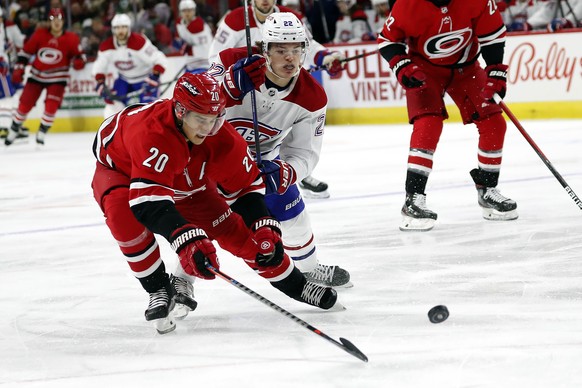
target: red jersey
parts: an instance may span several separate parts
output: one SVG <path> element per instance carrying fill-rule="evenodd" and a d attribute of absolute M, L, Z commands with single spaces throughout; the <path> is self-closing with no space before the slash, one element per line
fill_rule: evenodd
<path fill-rule="evenodd" d="M 218 186 L 226 197 L 229 204 L 245 194 L 252 192 L 264 193 L 264 185 L 257 167 L 252 158 L 245 142 L 229 123 L 225 123 L 215 136 L 208 136 L 201 145 L 192 145 L 176 127 L 171 100 L 164 99 L 145 105 L 132 105 L 105 120 L 98 131 L 93 148 L 94 153 L 100 163 L 114 169 L 131 179 L 129 194 L 129 206 L 157 205 L 162 201 L 174 202 L 184 199 L 194 193 Z"/>
<path fill-rule="evenodd" d="M 83 55 L 78 36 L 75 33 L 64 31 L 60 37 L 54 37 L 47 28 L 40 28 L 34 32 L 30 38 L 24 45 L 23 49 L 18 56 L 25 56 L 28 60 L 34 55 L 30 77 L 40 82 L 49 83 L 64 82 L 68 82 L 69 78 L 69 69 L 72 59 Z"/>
<path fill-rule="evenodd" d="M 400 0 L 395 3 L 378 39 L 380 49 L 392 45 L 407 45 L 411 56 L 417 55 L 436 65 L 443 66 L 460 66 L 475 61 L 480 52 L 480 47 L 505 41 L 506 29 L 494 0 L 453 0 L 446 6 L 438 7 L 428 0 Z"/>

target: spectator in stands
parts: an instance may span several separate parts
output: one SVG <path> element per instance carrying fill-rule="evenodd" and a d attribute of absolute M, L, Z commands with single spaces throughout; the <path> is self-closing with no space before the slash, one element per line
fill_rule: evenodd
<path fill-rule="evenodd" d="M 193 73 L 198 73 L 206 71 L 209 67 L 208 58 L 209 48 L 213 38 L 213 35 L 210 27 L 200 16 L 196 16 L 196 3 L 192 0 L 181 0 L 179 6 L 180 16 L 176 22 L 176 41 L 180 48 L 180 52 L 189 57 L 188 59 L 187 70 Z"/>
<path fill-rule="evenodd" d="M 312 6 L 305 11 L 305 15 L 310 24 L 314 40 L 323 44 L 332 42 L 335 35 L 336 27 L 336 22 L 340 15 L 340 13 L 335 0 L 314 0 Z"/>
<path fill-rule="evenodd" d="M 43 20 L 42 14 L 42 10 L 37 7 L 32 7 L 29 0 L 18 0 L 18 4 L 20 7 L 16 12 L 14 18 L 14 22 L 19 28 L 24 35 L 28 38 L 32 35 L 36 28 L 38 23 Z"/>
<path fill-rule="evenodd" d="M 369 19 L 370 25 L 373 31 L 378 35 L 382 30 L 387 18 L 390 13 L 390 8 L 388 0 L 371 0 L 372 5 L 374 8 L 373 13 Z"/>
<path fill-rule="evenodd" d="M 534 30 L 541 29 L 546 29 L 551 32 L 557 31 L 563 29 L 576 27 L 580 26 L 580 21 L 582 17 L 582 0 L 549 0 L 542 5 L 535 13 L 528 18 L 527 22 Z"/>
<path fill-rule="evenodd" d="M 337 0 L 337 4 L 341 14 L 336 23 L 336 28 L 333 43 L 352 43 L 375 40 L 376 36 L 375 31 L 372 30 L 366 14 L 362 8 L 356 4 L 356 0 Z"/>

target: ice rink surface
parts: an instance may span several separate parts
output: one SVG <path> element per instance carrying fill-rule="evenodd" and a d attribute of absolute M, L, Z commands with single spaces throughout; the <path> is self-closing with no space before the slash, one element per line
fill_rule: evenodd
<path fill-rule="evenodd" d="M 509 121 L 499 188 L 503 194 L 518 201 L 519 220 L 508 222 L 484 221 L 469 171 L 476 166 L 476 127 L 446 123 L 427 190 L 427 205 L 440 216 L 433 231 L 422 233 L 399 231 L 410 126 L 327 126 L 321 161 L 313 175 L 330 183 L 331 199 L 307 201 L 317 239 L 320 262 L 340 265 L 351 272 L 354 288 L 338 290 L 345 312 L 324 312 L 288 299 L 247 268 L 241 261 L 220 250 L 221 270 L 336 339 L 346 337 L 370 357 L 367 365 L 222 280 L 199 281 L 194 285 L 199 307 L 170 334 L 159 336 L 143 316 L 148 300 L 111 237 L 89 188 L 94 165 L 91 133 L 49 134 L 42 151 L 31 142 L 0 149 L 0 387 L 141 387 L 392 387 L 396 388 L 443 387 L 582 387 L 582 212 L 517 130 Z M 576 193 L 582 195 L 582 121 L 524 121 L 524 127 Z M 431 324 L 426 316 L 429 308 L 443 303 L 452 315 L 442 324 Z M 175 257 L 166 242 L 160 242 L 168 269 L 175 267 Z"/>

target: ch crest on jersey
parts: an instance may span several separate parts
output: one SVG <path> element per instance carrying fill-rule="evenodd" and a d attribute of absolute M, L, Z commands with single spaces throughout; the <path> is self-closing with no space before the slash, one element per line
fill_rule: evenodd
<path fill-rule="evenodd" d="M 249 119 L 243 118 L 234 118 L 228 120 L 229 122 L 242 137 L 250 144 L 254 144 L 255 137 L 254 136 L 253 121 Z M 270 139 L 279 135 L 282 131 L 276 128 L 270 127 L 262 123 L 258 122 L 259 137 L 259 141 L 262 142 Z"/>
<path fill-rule="evenodd" d="M 122 71 L 127 71 L 133 69 L 135 66 L 134 62 L 130 59 L 130 60 L 121 61 L 123 60 L 114 61 L 114 63 L 113 63 L 115 67 L 116 68 Z"/>
<path fill-rule="evenodd" d="M 444 58 L 452 55 L 464 49 L 471 41 L 473 31 L 468 27 L 460 30 L 441 33 L 432 37 L 426 41 L 423 48 L 426 55 L 430 58 Z"/>

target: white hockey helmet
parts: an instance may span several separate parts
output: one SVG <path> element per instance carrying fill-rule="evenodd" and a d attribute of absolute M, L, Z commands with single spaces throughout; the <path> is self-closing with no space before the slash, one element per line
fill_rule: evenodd
<path fill-rule="evenodd" d="M 371 0 L 371 4 L 374 6 L 380 5 L 383 4 L 388 4 L 388 0 Z"/>
<path fill-rule="evenodd" d="M 294 6 L 298 7 L 300 5 L 300 1 L 298 0 L 282 0 L 281 3 L 281 5 L 289 7 Z"/>
<path fill-rule="evenodd" d="M 268 16 L 265 21 L 262 28 L 262 34 L 263 38 L 262 45 L 262 49 L 267 61 L 267 66 L 270 71 L 274 73 L 271 67 L 270 58 L 268 54 L 269 44 L 274 43 L 303 43 L 301 59 L 301 63 L 295 74 L 298 74 L 305 60 L 306 54 L 309 48 L 309 42 L 305 28 L 302 23 L 295 14 L 288 12 L 275 12 Z"/>
<path fill-rule="evenodd" d="M 350 8 L 354 6 L 356 4 L 357 0 L 336 0 L 337 3 L 342 2 L 347 3 L 348 8 Z"/>
<path fill-rule="evenodd" d="M 192 0 L 181 0 L 179 4 L 179 11 L 189 10 L 191 9 L 196 10 L 196 3 Z"/>
<path fill-rule="evenodd" d="M 131 29 L 131 21 L 130 17 L 126 14 L 120 13 L 122 14 L 116 14 L 111 21 L 111 27 L 113 28 L 121 26 L 126 26 Z"/>

